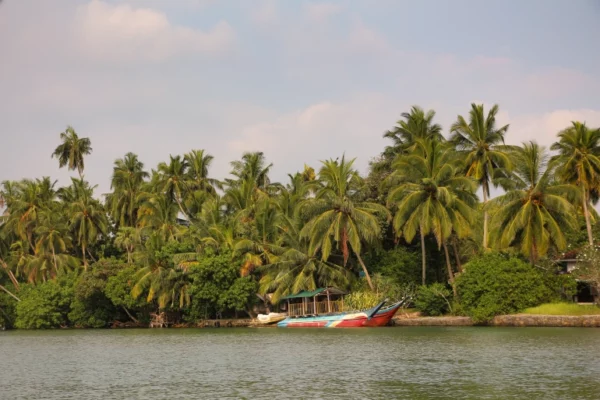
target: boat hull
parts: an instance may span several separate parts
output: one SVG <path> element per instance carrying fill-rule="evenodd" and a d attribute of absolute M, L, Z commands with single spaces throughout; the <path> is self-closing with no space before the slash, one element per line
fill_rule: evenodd
<path fill-rule="evenodd" d="M 277 327 L 298 328 L 340 328 L 363 327 L 376 327 L 388 325 L 390 321 L 400 307 L 402 303 L 400 302 L 379 310 L 369 318 L 370 310 L 358 312 L 348 312 L 316 316 L 296 317 L 289 317 L 278 323 Z"/>

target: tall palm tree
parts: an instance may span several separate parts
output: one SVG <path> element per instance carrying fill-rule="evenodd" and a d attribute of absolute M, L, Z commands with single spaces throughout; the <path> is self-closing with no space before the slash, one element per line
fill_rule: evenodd
<path fill-rule="evenodd" d="M 534 142 L 530 142 L 512 151 L 513 162 L 515 167 L 513 174 L 516 188 L 490 201 L 488 207 L 497 210 L 492 221 L 497 238 L 496 242 L 501 249 L 514 245 L 520 246 L 521 252 L 528 257 L 533 265 L 539 257 L 544 255 L 551 245 L 562 251 L 566 246 L 566 240 L 563 232 L 564 228 L 574 228 L 576 221 L 574 208 L 569 200 L 578 198 L 580 193 L 574 185 L 557 183 L 554 177 L 556 170 L 556 164 L 548 162 L 549 158 L 545 148 Z"/>
<path fill-rule="evenodd" d="M 438 141 L 444 141 L 441 125 L 432 122 L 435 116 L 435 110 L 429 110 L 426 112 L 420 107 L 415 105 L 411 108 L 410 112 L 401 114 L 402 118 L 392 130 L 387 131 L 384 135 L 385 138 L 389 138 L 393 141 L 393 145 L 385 148 L 384 153 L 391 161 L 399 154 L 408 153 L 414 147 L 415 143 L 418 139 L 430 139 Z"/>
<path fill-rule="evenodd" d="M 557 159 L 561 165 L 558 172 L 563 181 L 578 186 L 582 192 L 581 201 L 583 211 L 586 223 L 589 245 L 594 245 L 589 209 L 590 199 L 590 195 L 593 190 L 597 190 L 600 185 L 600 129 L 591 129 L 587 127 L 585 123 L 573 121 L 571 126 L 558 133 L 559 141 L 551 145 L 551 149 L 559 152 Z"/>
<path fill-rule="evenodd" d="M 426 282 L 425 236 L 430 233 L 434 235 L 439 247 L 443 247 L 446 257 L 449 279 L 453 283 L 453 275 L 447 248 L 447 241 L 454 230 L 460 238 L 468 235 L 475 215 L 474 208 L 477 201 L 475 193 L 477 183 L 471 178 L 464 176 L 461 172 L 461 162 L 451 148 L 435 140 L 418 140 L 417 144 L 421 149 L 414 154 L 400 157 L 393 164 L 394 172 L 386 179 L 391 188 L 388 198 L 388 205 L 394 205 L 396 210 L 393 220 L 393 227 L 399 237 L 404 237 L 407 242 L 412 242 L 416 233 L 420 232 L 422 256 L 422 284 Z"/>
<path fill-rule="evenodd" d="M 60 168 L 67 166 L 69 170 L 73 170 L 77 169 L 80 177 L 82 177 L 84 166 L 84 156 L 91 154 L 92 150 L 90 138 L 80 138 L 72 127 L 68 126 L 65 132 L 60 133 L 60 138 L 62 142 L 55 150 L 51 156 L 58 158 Z"/>
<path fill-rule="evenodd" d="M 189 219 L 193 219 L 193 215 L 184 207 L 184 200 L 190 189 L 190 180 L 187 172 L 188 168 L 188 163 L 186 159 L 178 155 L 170 157 L 169 163 L 162 162 L 158 165 L 157 172 L 157 177 L 156 188 L 159 192 L 164 194 L 168 200 L 176 204 L 183 215 Z"/>
<path fill-rule="evenodd" d="M 323 161 L 318 175 L 324 186 L 318 190 L 314 199 L 306 203 L 306 210 L 312 218 L 302 229 L 300 233 L 302 237 L 309 239 L 308 255 L 314 256 L 320 250 L 323 261 L 328 260 L 333 248 L 334 242 L 342 253 L 345 266 L 349 258 L 351 250 L 354 253 L 360 264 L 371 289 L 374 288 L 368 271 L 360 255 L 362 250 L 362 243 L 373 243 L 379 238 L 381 231 L 378 216 L 390 217 L 387 209 L 379 204 L 361 201 L 357 196 L 357 191 L 362 184 L 362 180 L 356 170 L 352 168 L 355 159 L 347 161 L 344 155 L 340 161 L 336 160 Z"/>
<path fill-rule="evenodd" d="M 107 196 L 107 206 L 117 227 L 123 226 L 128 227 L 132 227 L 136 226 L 139 203 L 138 199 L 142 189 L 145 179 L 149 176 L 148 172 L 144 170 L 144 164 L 138 158 L 136 154 L 129 152 L 121 159 L 117 159 L 114 163 L 113 173 L 111 181 L 111 189 L 114 191 Z"/>
<path fill-rule="evenodd" d="M 140 207 L 138 214 L 138 222 L 139 226 L 148 237 L 153 233 L 159 236 L 162 241 L 166 242 L 177 239 L 181 233 L 182 227 L 177 224 L 178 206 L 162 194 L 156 194 L 147 196 Z"/>
<path fill-rule="evenodd" d="M 35 232 L 38 238 L 35 249 L 35 255 L 46 254 L 50 254 L 54 265 L 54 273 L 59 274 L 59 260 L 63 254 L 70 250 L 72 245 L 68 230 L 68 226 L 62 214 L 51 211 L 45 211 L 42 216 L 39 226 L 36 227 Z"/>
<path fill-rule="evenodd" d="M 490 196 L 490 184 L 496 185 L 499 181 L 496 179 L 512 167 L 504 145 L 504 137 L 510 125 L 505 125 L 498 128 L 496 122 L 496 116 L 499 110 L 498 104 L 493 106 L 485 116 L 484 105 L 479 105 L 472 103 L 468 123 L 463 116 L 458 116 L 457 120 L 451 127 L 452 136 L 450 140 L 455 146 L 458 152 L 463 153 L 466 161 L 466 175 L 479 181 L 483 194 L 483 201 L 485 206 Z M 483 247 L 488 249 L 488 231 L 489 217 L 486 209 L 484 216 Z"/>
<path fill-rule="evenodd" d="M 108 223 L 106 214 L 100 202 L 84 193 L 70 205 L 70 225 L 82 253 L 83 266 L 87 270 L 88 263 L 86 254 L 89 250 L 89 246 L 97 242 L 101 234 L 106 234 L 108 227 Z"/>

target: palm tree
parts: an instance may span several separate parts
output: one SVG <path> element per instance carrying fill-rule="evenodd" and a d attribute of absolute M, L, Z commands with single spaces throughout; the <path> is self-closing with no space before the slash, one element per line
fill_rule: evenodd
<path fill-rule="evenodd" d="M 397 155 L 410 152 L 418 139 L 430 139 L 438 141 L 444 141 L 441 125 L 432 123 L 436 113 L 433 109 L 426 112 L 420 107 L 415 105 L 411 109 L 409 113 L 401 113 L 403 120 L 398 121 L 395 127 L 384 134 L 384 138 L 389 138 L 394 142 L 393 146 L 387 146 L 384 151 L 384 155 L 388 156 L 387 159 L 393 160 Z"/>
<path fill-rule="evenodd" d="M 86 253 L 91 245 L 95 243 L 101 235 L 107 233 L 108 223 L 107 218 L 102 205 L 98 201 L 87 195 L 89 193 L 83 193 L 78 199 L 71 204 L 70 211 L 70 225 L 77 242 L 81 249 L 83 263 L 86 270 L 88 265 Z"/>
<path fill-rule="evenodd" d="M 136 226 L 139 203 L 138 198 L 145 180 L 150 175 L 144 169 L 144 164 L 138 158 L 136 154 L 129 152 L 121 159 L 117 159 L 114 164 L 113 173 L 111 181 L 111 189 L 114 191 L 107 196 L 107 206 L 117 227 L 123 226 L 130 227 Z"/>
<path fill-rule="evenodd" d="M 139 226 L 148 237 L 154 232 L 165 242 L 177 239 L 181 233 L 182 228 L 177 224 L 178 206 L 162 194 L 148 195 L 140 207 L 138 214 L 138 222 Z"/>
<path fill-rule="evenodd" d="M 138 229 L 131 227 L 122 226 L 118 230 L 115 239 L 115 244 L 117 247 L 125 250 L 127 254 L 127 261 L 130 265 L 133 261 L 132 256 L 134 251 L 137 244 L 141 243 L 140 233 Z"/>
<path fill-rule="evenodd" d="M 343 256 L 345 266 L 351 251 L 356 255 L 371 289 L 374 288 L 368 271 L 360 255 L 362 248 L 362 243 L 374 243 L 379 237 L 381 232 L 378 215 L 388 217 L 389 213 L 387 209 L 379 204 L 361 201 L 357 197 L 357 191 L 362 183 L 357 171 L 352 168 L 354 159 L 347 162 L 344 155 L 341 160 L 334 160 L 322 161 L 323 165 L 319 172 L 319 177 L 324 186 L 318 190 L 314 199 L 306 203 L 306 210 L 312 218 L 301 230 L 301 236 L 309 239 L 308 255 L 314 256 L 320 250 L 323 262 L 328 260 L 335 242 Z"/>
<path fill-rule="evenodd" d="M 161 162 L 158 166 L 156 188 L 159 192 L 164 194 L 168 200 L 176 204 L 183 215 L 189 219 L 193 218 L 190 212 L 184 206 L 184 200 L 190 189 L 190 184 L 189 177 L 187 173 L 188 167 L 188 163 L 186 159 L 179 156 L 170 156 L 170 163 Z"/>
<path fill-rule="evenodd" d="M 271 302 L 275 304 L 283 297 L 289 294 L 297 293 L 303 290 L 311 291 L 321 287 L 333 286 L 341 288 L 347 287 L 350 281 L 350 274 L 347 268 L 322 259 L 315 254 L 310 253 L 308 247 L 308 241 L 300 238 L 300 231 L 303 225 L 302 220 L 296 212 L 294 217 L 283 215 L 278 224 L 279 237 L 278 244 L 272 248 L 278 256 L 272 258 L 272 262 L 260 267 L 259 271 L 263 274 L 260 280 L 260 290 L 261 294 L 272 293 Z"/>
<path fill-rule="evenodd" d="M 407 242 L 412 242 L 416 233 L 420 231 L 422 256 L 422 285 L 426 283 L 425 237 L 429 232 L 433 234 L 440 248 L 444 247 L 449 278 L 453 283 L 453 275 L 447 248 L 447 241 L 454 230 L 460 238 L 468 235 L 475 215 L 474 207 L 477 201 L 475 194 L 477 183 L 472 179 L 461 174 L 462 165 L 452 149 L 435 140 L 418 140 L 417 144 L 420 149 L 415 154 L 399 157 L 393 164 L 394 171 L 386 181 L 391 187 L 388 197 L 388 205 L 395 205 L 396 211 L 393 220 L 393 227 L 399 237 L 404 237 Z"/>
<path fill-rule="evenodd" d="M 548 162 L 549 157 L 544 147 L 540 146 L 534 142 L 530 142 L 512 151 L 513 162 L 515 166 L 514 173 L 515 188 L 489 202 L 488 208 L 497 208 L 492 222 L 495 230 L 499 247 L 504 248 L 514 245 L 520 245 L 521 252 L 529 258 L 533 265 L 540 256 L 544 256 L 551 245 L 562 251 L 567 243 L 562 229 L 574 227 L 576 222 L 575 209 L 568 199 L 577 199 L 580 193 L 574 185 L 556 183 L 554 176 L 556 169 L 556 164 Z"/>
<path fill-rule="evenodd" d="M 91 154 L 92 150 L 90 138 L 80 138 L 72 127 L 68 126 L 65 132 L 60 133 L 60 138 L 62 142 L 55 150 L 52 155 L 52 157 L 57 157 L 59 161 L 59 167 L 61 168 L 67 165 L 69 170 L 73 170 L 77 169 L 80 177 L 82 177 L 84 166 L 84 156 Z"/>
<path fill-rule="evenodd" d="M 35 232 L 38 238 L 36 245 L 34 254 L 38 255 L 43 254 L 51 254 L 55 274 L 59 274 L 59 260 L 63 254 L 67 252 L 71 247 L 71 239 L 68 233 L 68 226 L 62 214 L 52 211 L 47 211 L 42 214 L 40 225 L 36 227 Z"/>
<path fill-rule="evenodd" d="M 597 190 L 600 185 L 600 129 L 590 129 L 583 123 L 574 121 L 571 126 L 565 129 L 558 134 L 559 140 L 551 146 L 551 150 L 559 151 L 557 158 L 561 165 L 558 171 L 561 178 L 564 182 L 573 184 L 579 187 L 582 193 L 581 199 L 582 207 L 586 223 L 589 245 L 594 245 L 589 211 L 590 195 L 593 190 Z"/>
<path fill-rule="evenodd" d="M 457 120 L 451 127 L 452 136 L 450 140 L 455 146 L 458 152 L 463 153 L 466 161 L 466 175 L 477 180 L 482 188 L 484 206 L 490 197 L 490 184 L 498 184 L 497 178 L 511 168 L 511 162 L 506 153 L 506 146 L 504 146 L 504 137 L 509 128 L 508 124 L 497 129 L 496 122 L 496 116 L 499 110 L 498 105 L 494 105 L 485 117 L 484 106 L 472 103 L 468 123 L 463 116 L 458 116 Z M 483 247 L 488 248 L 488 231 L 489 217 L 487 211 L 484 211 Z"/>

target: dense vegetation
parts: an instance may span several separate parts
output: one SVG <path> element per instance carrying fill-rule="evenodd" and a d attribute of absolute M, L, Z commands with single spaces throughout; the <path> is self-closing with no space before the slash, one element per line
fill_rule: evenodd
<path fill-rule="evenodd" d="M 149 171 L 133 152 L 114 162 L 110 193 L 101 199 L 94 196 L 94 185 L 85 180 L 85 157 L 92 153 L 92 143 L 69 127 L 60 136 L 61 142 L 52 154 L 62 166 L 79 173 L 67 187 L 58 187 L 50 177 L 1 182 L 0 199 L 4 211 L 0 225 L 0 325 L 28 328 L 44 328 L 64 326 L 105 327 L 116 321 L 147 323 L 153 314 L 165 312 L 175 321 L 192 322 L 205 318 L 254 314 L 258 305 L 275 306 L 282 296 L 327 285 L 355 290 L 347 302 L 358 307 L 383 297 L 417 293 L 417 303 L 427 313 L 462 312 L 483 320 L 498 312 L 511 312 L 561 298 L 570 286 L 566 279 L 555 278 L 553 261 L 566 249 L 593 246 L 596 215 L 593 205 L 600 195 L 600 131 L 577 121 L 559 133 L 552 154 L 534 142 L 511 147 L 503 141 L 509 126 L 496 126 L 497 105 L 486 113 L 483 106 L 473 104 L 467 116 L 459 116 L 445 136 L 442 126 L 434 122 L 435 113 L 414 107 L 384 136 L 392 141 L 370 165 L 369 175 L 362 177 L 354 167 L 354 160 L 343 156 L 323 161 L 317 169 L 307 166 L 281 183 L 270 181 L 271 166 L 262 152 L 248 153 L 231 163 L 231 176 L 222 181 L 210 177 L 211 155 L 202 149 L 172 156 Z M 493 186 L 501 188 L 501 195 L 491 199 Z"/>

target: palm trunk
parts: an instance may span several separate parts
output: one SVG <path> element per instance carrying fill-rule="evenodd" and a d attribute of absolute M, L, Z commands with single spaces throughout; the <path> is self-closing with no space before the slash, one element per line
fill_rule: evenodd
<path fill-rule="evenodd" d="M 587 231 L 589 244 L 591 247 L 594 244 L 593 239 L 591 223 L 590 218 L 590 214 L 588 208 L 588 194 L 585 188 L 586 187 L 582 187 L 583 191 L 583 200 L 582 202 L 583 208 L 586 224 Z"/>
<path fill-rule="evenodd" d="M 425 241 L 425 237 L 421 228 L 420 235 L 421 242 L 422 260 L 422 285 L 426 285 L 426 256 Z"/>
<path fill-rule="evenodd" d="M 4 286 L 0 285 L 0 289 L 2 290 L 15 299 L 20 302 L 21 300 L 15 295 L 7 289 Z"/>
<path fill-rule="evenodd" d="M 19 284 L 16 278 L 13 273 L 8 267 L 8 266 L 4 260 L 0 259 L 0 264 L 7 273 L 13 285 L 18 290 L 20 289 Z"/>
<path fill-rule="evenodd" d="M 82 250 L 82 258 L 85 272 L 86 270 L 87 272 L 87 265 L 86 252 L 86 248 L 84 243 L 83 242 L 81 246 Z"/>
<path fill-rule="evenodd" d="M 489 193 L 489 184 L 485 181 L 482 186 L 483 194 L 484 217 L 483 238 L 483 246 L 484 250 L 488 248 L 488 214 L 487 209 L 485 209 L 486 204 L 487 204 Z"/>
<path fill-rule="evenodd" d="M 457 292 L 454 279 L 454 275 L 452 269 L 448 248 L 446 242 L 444 240 L 443 245 L 446 261 L 448 273 L 450 283 L 452 287 L 454 296 L 456 299 L 457 295 Z"/>
<path fill-rule="evenodd" d="M 55 251 L 53 246 L 52 251 L 53 259 L 54 263 L 55 271 L 58 275 L 58 271 L 57 262 Z"/>
<path fill-rule="evenodd" d="M 366 267 L 362 259 L 359 254 L 355 252 L 355 253 L 360 264 L 364 272 L 369 286 L 371 290 L 374 290 L 374 287 L 371 280 L 370 276 Z"/>
<path fill-rule="evenodd" d="M 457 268 L 458 272 L 462 273 L 463 272 L 462 267 L 462 263 L 461 263 L 459 254 L 458 250 L 458 246 L 457 241 L 455 236 L 454 235 L 452 242 L 453 249 L 457 265 Z"/>

